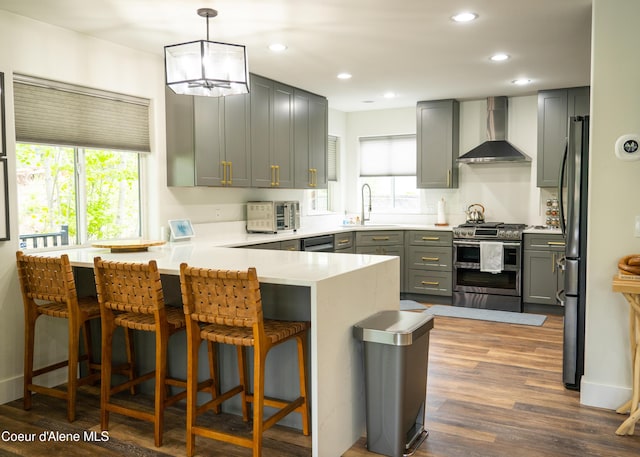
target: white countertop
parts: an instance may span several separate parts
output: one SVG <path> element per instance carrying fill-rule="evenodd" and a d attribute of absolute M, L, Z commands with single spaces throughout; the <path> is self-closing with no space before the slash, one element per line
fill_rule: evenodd
<path fill-rule="evenodd" d="M 162 274 L 178 275 L 181 262 L 185 262 L 195 267 L 231 270 L 245 270 L 250 267 L 256 267 L 260 282 L 302 286 L 311 286 L 320 281 L 374 265 L 389 261 L 392 257 L 377 255 L 361 255 L 314 252 L 267 250 L 217 247 L 207 242 L 173 242 L 160 247 L 150 247 L 148 251 L 111 253 L 109 249 L 88 247 L 49 251 L 40 254 L 47 256 L 57 256 L 67 252 L 72 266 L 92 268 L 94 257 L 99 256 L 106 260 L 129 262 L 147 262 L 153 259 L 157 261 L 158 267 Z"/>
<path fill-rule="evenodd" d="M 283 241 L 330 234 L 358 231 L 395 230 L 432 230 L 451 231 L 453 227 L 449 226 L 422 225 L 408 224 L 376 224 L 358 225 L 355 224 L 351 225 L 328 226 L 316 227 L 303 227 L 294 232 L 292 230 L 275 233 L 246 233 L 246 231 L 233 230 L 223 231 L 217 230 L 208 233 L 202 237 L 216 246 L 227 247 L 238 247 L 270 242 Z M 199 231 L 196 229 L 196 238 L 200 238 Z"/>

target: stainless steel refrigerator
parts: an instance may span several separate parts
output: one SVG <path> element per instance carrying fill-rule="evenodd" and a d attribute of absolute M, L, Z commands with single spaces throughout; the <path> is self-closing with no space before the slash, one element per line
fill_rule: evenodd
<path fill-rule="evenodd" d="M 558 300 L 564 308 L 563 382 L 567 388 L 579 390 L 581 378 L 584 372 L 585 297 L 586 293 L 587 204 L 589 148 L 589 116 L 575 116 L 569 118 L 568 139 L 559 179 L 560 222 L 566 245 L 564 260 L 565 275 L 564 280 L 564 290 L 558 294 Z"/>

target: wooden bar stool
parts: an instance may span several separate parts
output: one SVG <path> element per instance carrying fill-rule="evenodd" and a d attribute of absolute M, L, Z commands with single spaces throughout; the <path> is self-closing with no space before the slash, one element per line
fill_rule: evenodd
<path fill-rule="evenodd" d="M 101 394 L 101 430 L 108 430 L 110 412 L 152 422 L 154 426 L 154 441 L 156 448 L 162 445 L 164 409 L 187 396 L 187 381 L 171 378 L 167 372 L 167 356 L 169 337 L 175 333 L 185 329 L 185 315 L 179 307 L 165 306 L 160 275 L 155 261 L 151 260 L 148 264 L 105 261 L 97 256 L 94 260 L 94 270 L 102 321 L 102 371 Z M 155 370 L 115 386 L 111 386 L 111 364 L 106 362 L 111 360 L 113 332 L 118 327 L 155 333 Z M 154 408 L 153 414 L 111 402 L 110 396 L 155 377 Z M 215 399 L 218 391 L 215 369 L 216 359 L 213 344 L 209 344 L 210 378 L 196 387 L 201 390 L 207 388 Z M 172 396 L 168 393 L 169 385 L 185 389 Z"/>
<path fill-rule="evenodd" d="M 302 414 L 303 434 L 308 436 L 310 423 L 307 389 L 305 356 L 309 323 L 271 320 L 263 319 L 262 305 L 258 279 L 255 268 L 250 268 L 246 271 L 225 271 L 193 268 L 184 263 L 180 266 L 181 287 L 187 326 L 188 349 L 187 442 L 187 456 L 194 456 L 196 435 L 231 443 L 252 449 L 253 457 L 261 456 L 263 432 L 293 411 Z M 213 400 L 198 407 L 196 395 L 199 345 L 204 341 L 235 345 L 237 350 L 240 384 L 217 397 Z M 267 353 L 272 347 L 294 338 L 297 340 L 300 396 L 292 401 L 264 398 L 264 378 Z M 196 416 L 218 406 L 222 402 L 238 394 L 242 395 L 243 420 L 249 421 L 249 403 L 253 403 L 253 429 L 252 438 L 246 438 L 196 425 Z M 254 384 L 252 393 L 248 390 L 247 381 L 246 349 L 249 345 L 254 347 Z M 281 409 L 270 417 L 263 419 L 264 405 Z"/>
<path fill-rule="evenodd" d="M 25 317 L 24 398 L 24 410 L 30 409 L 32 404 L 32 391 L 67 400 L 67 417 L 70 422 L 75 420 L 76 395 L 78 386 L 95 382 L 100 379 L 100 365 L 92 359 L 91 335 L 89 321 L 100 318 L 100 311 L 97 299 L 93 297 L 78 297 L 72 270 L 67 254 L 58 258 L 26 255 L 20 251 L 16 252 L 18 273 L 23 298 Z M 34 370 L 34 346 L 36 320 L 43 315 L 68 320 L 68 360 L 56 363 Z M 33 378 L 60 368 L 68 366 L 68 379 L 66 392 L 36 384 Z M 81 378 L 77 377 L 80 362 L 87 362 L 87 375 Z M 79 342 L 82 329 L 85 355 L 79 356 Z M 132 366 L 121 367 L 132 377 Z"/>

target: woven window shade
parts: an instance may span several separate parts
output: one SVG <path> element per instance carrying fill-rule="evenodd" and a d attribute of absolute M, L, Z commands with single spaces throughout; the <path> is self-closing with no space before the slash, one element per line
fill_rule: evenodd
<path fill-rule="evenodd" d="M 14 81 L 14 96 L 16 140 L 23 143 L 48 144 L 143 152 L 150 152 L 149 129 L 149 100 L 50 81 L 16 75 Z"/>
<path fill-rule="evenodd" d="M 416 176 L 416 135 L 393 135 L 395 136 L 365 137 L 360 138 L 360 176 L 364 177 L 369 176 Z"/>

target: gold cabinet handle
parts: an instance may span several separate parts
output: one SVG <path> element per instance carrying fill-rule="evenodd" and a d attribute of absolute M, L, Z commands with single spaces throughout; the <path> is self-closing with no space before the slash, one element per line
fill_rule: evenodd
<path fill-rule="evenodd" d="M 424 236 L 422 238 L 423 241 L 439 241 L 440 239 L 440 237 Z"/>
<path fill-rule="evenodd" d="M 439 261 L 439 257 L 422 257 L 421 259 L 424 261 Z"/>
<path fill-rule="evenodd" d="M 556 263 L 556 254 L 554 253 L 552 253 L 552 259 L 551 257 L 552 266 L 552 270 L 551 268 L 552 273 L 555 273 Z"/>
<path fill-rule="evenodd" d="M 226 161 L 222 161 L 221 163 L 222 165 L 223 177 L 221 183 L 222 185 L 226 185 L 227 183 L 227 166 L 226 168 L 227 163 Z"/>
<path fill-rule="evenodd" d="M 275 166 L 273 165 L 271 165 L 271 186 L 275 186 L 276 185 L 275 180 Z"/>
<path fill-rule="evenodd" d="M 350 241 L 350 239 L 342 239 L 338 241 L 339 246 L 340 245 L 344 244 L 348 244 Z"/>
<path fill-rule="evenodd" d="M 439 282 L 433 281 L 421 281 L 421 284 L 424 285 L 429 285 L 438 286 L 439 284 Z"/>
<path fill-rule="evenodd" d="M 451 185 L 451 176 L 452 172 L 451 169 L 448 169 L 447 172 L 447 187 L 450 187 Z"/>
<path fill-rule="evenodd" d="M 313 168 L 312 170 L 312 174 L 313 178 L 312 185 L 313 187 L 317 187 L 317 169 Z"/>
<path fill-rule="evenodd" d="M 375 241 L 388 241 L 390 239 L 387 235 L 386 237 L 373 237 L 372 240 Z"/>
<path fill-rule="evenodd" d="M 280 167 L 279 165 L 275 165 L 276 173 L 276 186 L 280 186 Z"/>
<path fill-rule="evenodd" d="M 230 185 L 232 185 L 232 172 L 233 174 L 232 167 L 232 163 L 230 160 L 228 163 L 227 161 L 228 168 L 229 166 L 228 180 L 227 184 Z"/>
<path fill-rule="evenodd" d="M 297 250 L 294 246 L 292 246 L 286 249 L 289 251 L 295 251 Z"/>

